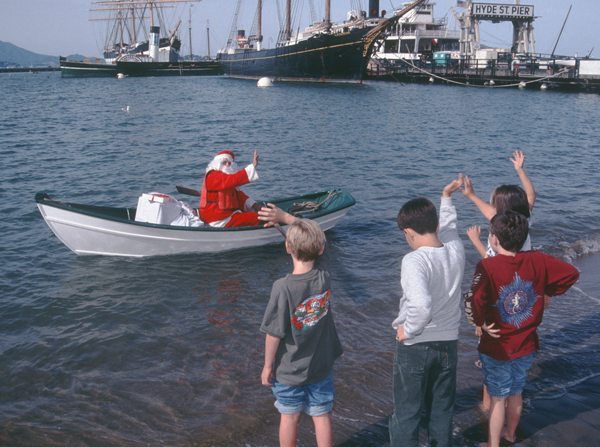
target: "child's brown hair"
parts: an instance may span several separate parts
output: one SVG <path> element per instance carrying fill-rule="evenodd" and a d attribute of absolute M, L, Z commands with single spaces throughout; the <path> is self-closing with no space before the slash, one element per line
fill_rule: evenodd
<path fill-rule="evenodd" d="M 526 192 L 520 187 L 516 185 L 502 185 L 493 191 L 490 199 L 490 203 L 495 209 L 497 214 L 505 210 L 511 210 L 521 214 L 529 219 L 530 215 L 530 210 Z"/>

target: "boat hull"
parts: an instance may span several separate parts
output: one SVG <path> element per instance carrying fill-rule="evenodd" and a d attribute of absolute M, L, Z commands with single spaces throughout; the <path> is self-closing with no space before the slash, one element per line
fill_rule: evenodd
<path fill-rule="evenodd" d="M 64 78 L 73 78 L 96 77 L 115 77 L 117 73 L 116 65 L 88 63 L 86 62 L 66 61 L 61 58 L 60 62 L 61 76 Z"/>
<path fill-rule="evenodd" d="M 216 61 L 190 61 L 168 62 L 147 62 L 125 61 L 117 61 L 116 64 L 99 64 L 82 62 L 68 61 L 60 59 L 61 76 L 65 78 L 108 77 L 115 77 L 119 74 L 135 77 L 162 76 L 189 76 L 220 75 L 224 73 Z"/>
<path fill-rule="evenodd" d="M 365 51 L 364 37 L 371 28 L 360 28 L 332 35 L 322 34 L 294 44 L 280 46 L 276 48 L 257 51 L 252 49 L 226 51 L 220 52 L 217 59 L 225 74 L 234 78 L 257 79 L 268 77 L 283 81 L 302 81 L 348 83 L 361 83 L 366 69 L 366 63 L 370 55 L 370 51 Z"/>
<path fill-rule="evenodd" d="M 51 200 L 46 194 L 38 193 L 35 198 L 41 214 L 53 233 L 70 249 L 78 255 L 97 255 L 141 257 L 190 253 L 213 253 L 283 242 L 283 237 L 277 228 L 271 227 L 212 228 L 208 227 L 181 227 L 135 222 L 135 208 L 125 209 L 66 204 Z M 305 217 L 314 219 L 324 231 L 332 228 L 348 211 L 355 201 L 348 193 L 344 192 L 340 197 L 331 199 L 331 207 L 315 213 L 312 218 L 308 213 Z M 280 201 L 270 201 L 282 207 L 286 207 L 292 203 L 293 198 Z M 300 196 L 295 200 L 304 200 L 307 196 Z"/>
<path fill-rule="evenodd" d="M 146 62 L 124 61 L 117 61 L 116 65 L 117 73 L 121 73 L 127 76 L 137 77 L 138 76 L 192 76 L 215 75 L 224 74 L 217 61 L 190 61 L 168 62 Z"/>

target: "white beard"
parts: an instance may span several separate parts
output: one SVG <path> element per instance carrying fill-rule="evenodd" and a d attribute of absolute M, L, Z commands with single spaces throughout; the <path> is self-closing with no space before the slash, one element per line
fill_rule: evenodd
<path fill-rule="evenodd" d="M 240 169 L 237 164 L 237 163 L 233 162 L 230 166 L 223 164 L 222 163 L 219 170 L 224 173 L 229 174 L 234 174 L 241 170 Z"/>
<path fill-rule="evenodd" d="M 241 170 L 236 163 L 232 162 L 230 166 L 223 164 L 223 161 L 232 159 L 230 157 L 222 156 L 217 156 L 207 165 L 206 172 L 207 173 L 213 170 L 220 171 L 227 174 L 234 174 Z"/>

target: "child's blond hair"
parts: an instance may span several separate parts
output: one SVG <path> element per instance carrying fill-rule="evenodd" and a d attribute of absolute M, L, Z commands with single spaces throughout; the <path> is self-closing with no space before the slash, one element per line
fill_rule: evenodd
<path fill-rule="evenodd" d="M 287 243 L 291 253 L 296 259 L 303 262 L 314 261 L 319 255 L 326 241 L 325 234 L 316 222 L 306 219 L 300 219 L 293 222 L 287 232 Z"/>

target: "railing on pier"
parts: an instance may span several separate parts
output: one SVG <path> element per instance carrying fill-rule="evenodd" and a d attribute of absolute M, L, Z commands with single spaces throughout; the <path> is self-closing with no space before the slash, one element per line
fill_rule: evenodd
<path fill-rule="evenodd" d="M 579 60 L 558 58 L 539 60 L 529 58 L 512 58 L 510 54 L 506 56 L 500 54 L 498 60 L 476 59 L 466 57 L 459 59 L 449 59 L 440 63 L 432 59 L 405 60 L 401 59 L 378 59 L 375 63 L 370 65 L 368 75 L 377 77 L 382 75 L 405 74 L 434 74 L 442 77 L 455 75 L 485 77 L 540 77 L 551 76 L 560 72 L 560 77 L 575 79 L 579 77 Z"/>

